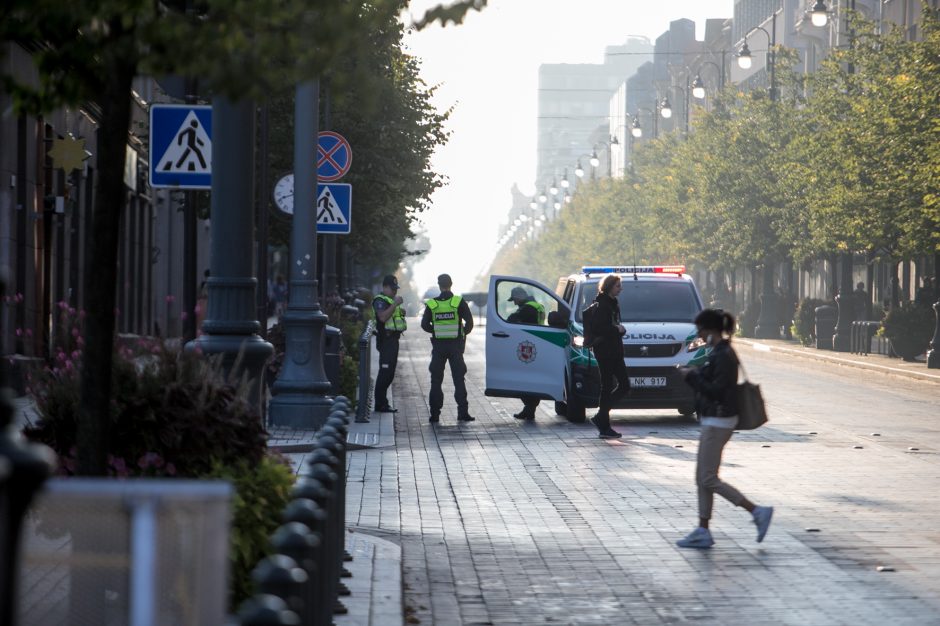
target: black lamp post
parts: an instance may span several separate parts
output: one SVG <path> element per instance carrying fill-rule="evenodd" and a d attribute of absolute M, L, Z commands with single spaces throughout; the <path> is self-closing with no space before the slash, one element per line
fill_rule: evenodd
<path fill-rule="evenodd" d="M 769 254 L 764 258 L 761 300 L 761 311 L 755 331 L 756 338 L 779 338 L 779 325 L 777 317 L 777 300 L 774 289 L 773 261 Z M 766 59 L 766 63 L 770 78 L 769 97 L 772 103 L 776 103 L 777 95 L 775 73 L 776 32 L 776 21 L 777 15 L 782 9 L 772 12 L 771 33 L 760 26 L 753 27 L 745 34 L 743 46 L 737 56 L 739 68 L 748 69 L 752 66 L 751 53 L 747 44 L 747 37 L 756 30 L 763 32 L 768 38 L 769 48 Z"/>

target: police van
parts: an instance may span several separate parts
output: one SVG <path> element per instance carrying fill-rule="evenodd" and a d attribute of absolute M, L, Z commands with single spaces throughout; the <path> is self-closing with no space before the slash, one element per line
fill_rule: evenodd
<path fill-rule="evenodd" d="M 581 272 L 560 278 L 554 291 L 534 280 L 522 277 L 490 276 L 486 334 L 486 395 L 496 397 L 516 397 L 531 396 L 555 401 L 555 411 L 573 421 L 584 421 L 586 408 L 597 407 L 600 393 L 598 367 L 590 349 L 584 346 L 582 313 L 595 299 L 601 279 L 612 273 L 620 275 L 623 288 L 619 298 L 622 321 L 626 331 L 623 337 L 625 360 L 631 382 L 631 393 L 623 397 L 613 408 L 634 409 L 675 409 L 685 417 L 693 414 L 693 392 L 676 370 L 677 365 L 697 365 L 704 361 L 706 350 L 704 342 L 697 337 L 693 320 L 703 307 L 702 298 L 691 276 L 685 274 L 685 266 L 593 266 L 582 268 Z M 547 311 L 547 326 L 510 323 L 508 318 L 517 308 L 510 295 L 515 287 L 521 287 Z"/>

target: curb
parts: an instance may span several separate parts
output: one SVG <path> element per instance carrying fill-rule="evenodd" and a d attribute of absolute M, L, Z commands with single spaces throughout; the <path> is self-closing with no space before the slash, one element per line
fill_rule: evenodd
<path fill-rule="evenodd" d="M 736 341 L 760 351 L 774 352 L 807 359 L 827 362 L 843 366 L 851 367 L 912 378 L 929 382 L 940 383 L 940 373 L 934 374 L 873 363 L 864 362 L 852 359 L 822 354 L 813 353 L 798 349 L 784 347 L 767 344 L 759 341 L 745 338 L 736 338 Z"/>

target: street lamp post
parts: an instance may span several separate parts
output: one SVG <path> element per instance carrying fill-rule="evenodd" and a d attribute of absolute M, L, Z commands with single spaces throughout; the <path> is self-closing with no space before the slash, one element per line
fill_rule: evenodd
<path fill-rule="evenodd" d="M 274 425 L 317 430 L 326 421 L 333 401 L 327 395 L 332 387 L 325 373 L 323 358 L 327 317 L 321 310 L 317 299 L 316 190 L 317 185 L 316 170 L 317 155 L 319 83 L 314 79 L 297 85 L 295 98 L 294 159 L 295 184 L 290 246 L 290 283 L 288 307 L 282 318 L 286 336 L 286 351 L 284 365 L 278 378 L 271 387 L 270 420 Z"/>
<path fill-rule="evenodd" d="M 718 76 L 718 91 L 723 91 L 725 83 L 725 64 L 724 59 L 726 51 L 722 50 L 722 62 L 720 66 L 712 61 L 702 61 L 699 65 L 699 70 L 691 84 L 691 93 L 694 98 L 702 100 L 706 98 L 706 86 L 701 76 L 701 68 L 704 66 L 710 66 L 716 69 Z"/>
<path fill-rule="evenodd" d="M 777 300 L 774 290 L 774 281 L 773 262 L 771 257 L 768 253 L 764 259 L 763 268 L 761 302 L 761 311 L 755 330 L 755 337 L 760 338 L 779 338 L 779 326 L 777 316 Z M 782 8 L 773 12 L 771 20 L 771 33 L 760 26 L 753 27 L 745 34 L 743 46 L 737 56 L 739 68 L 750 69 L 752 62 L 752 58 L 747 42 L 747 37 L 756 30 L 763 32 L 768 38 L 769 48 L 766 59 L 770 82 L 769 95 L 772 104 L 776 102 L 777 96 L 776 89 L 775 66 L 776 40 L 776 18 Z"/>
<path fill-rule="evenodd" d="M 608 140 L 601 140 L 595 144 L 591 159 L 591 163 L 593 167 L 597 167 L 599 164 L 599 160 L 596 151 L 596 145 L 600 144 L 606 146 L 607 152 L 607 177 L 612 178 L 612 145 L 619 145 L 619 139 L 615 136 L 610 136 Z"/>

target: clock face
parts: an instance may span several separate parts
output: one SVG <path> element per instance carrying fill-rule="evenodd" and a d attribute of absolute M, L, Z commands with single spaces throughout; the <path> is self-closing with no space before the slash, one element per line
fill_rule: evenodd
<path fill-rule="evenodd" d="M 282 212 L 292 215 L 293 211 L 294 181 L 294 174 L 287 174 L 276 183 L 273 194 L 276 205 Z"/>

